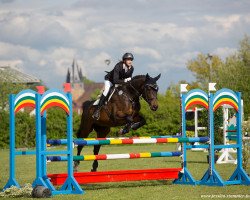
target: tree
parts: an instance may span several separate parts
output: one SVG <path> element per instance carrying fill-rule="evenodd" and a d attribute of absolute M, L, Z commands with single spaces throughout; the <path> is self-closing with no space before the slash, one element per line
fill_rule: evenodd
<path fill-rule="evenodd" d="M 188 69 L 193 72 L 197 82 L 203 90 L 207 90 L 208 82 L 217 82 L 217 89 L 224 88 L 228 88 L 233 90 L 242 92 L 242 97 L 244 101 L 244 110 L 246 119 L 250 114 L 250 86 L 249 88 L 250 82 L 250 40 L 249 36 L 245 36 L 240 42 L 239 48 L 237 52 L 227 57 L 224 61 L 217 55 L 213 55 L 210 61 L 207 56 L 203 54 L 199 54 L 195 59 L 188 61 L 187 66 Z"/>
<path fill-rule="evenodd" d="M 23 84 L 17 84 L 9 82 L 4 82 L 0 80 L 0 110 L 6 110 L 8 108 L 8 104 L 9 104 L 8 98 L 10 94 L 15 94 L 19 92 L 25 88 L 25 85 Z M 1 74 L 1 70 L 0 72 Z"/>
<path fill-rule="evenodd" d="M 93 92 L 92 93 L 90 97 L 91 100 L 96 100 L 101 93 L 101 90 L 99 89 L 97 89 Z"/>
<path fill-rule="evenodd" d="M 201 88 L 205 90 L 207 89 L 208 85 L 209 82 L 213 82 L 216 78 L 216 74 L 217 74 L 219 69 L 223 64 L 222 60 L 216 55 L 211 56 L 213 57 L 208 57 L 208 55 L 203 54 L 199 54 L 196 59 L 195 59 L 188 61 L 187 66 L 188 69 L 193 72 L 193 74 L 196 78 L 197 83 L 193 83 L 193 84 L 200 85 Z"/>
<path fill-rule="evenodd" d="M 219 69 L 216 82 L 218 83 L 218 87 L 225 87 L 229 88 L 233 90 L 242 92 L 242 98 L 244 101 L 244 109 L 245 117 L 247 118 L 250 114 L 250 86 L 249 88 L 250 82 L 250 38 L 246 35 L 243 40 L 240 41 L 240 46 L 238 51 L 234 54 L 227 57 L 226 60 L 220 69 Z"/>

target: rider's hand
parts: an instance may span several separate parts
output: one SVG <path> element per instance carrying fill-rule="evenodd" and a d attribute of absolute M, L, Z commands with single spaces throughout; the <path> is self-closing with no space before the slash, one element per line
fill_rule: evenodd
<path fill-rule="evenodd" d="M 125 83 L 129 81 L 131 81 L 131 77 L 127 78 L 124 80 Z"/>

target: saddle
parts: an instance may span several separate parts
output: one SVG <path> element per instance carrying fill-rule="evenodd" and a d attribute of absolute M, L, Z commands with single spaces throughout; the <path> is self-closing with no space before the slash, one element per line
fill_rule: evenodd
<path fill-rule="evenodd" d="M 105 103 L 108 103 L 113 95 L 117 89 L 119 85 L 117 84 L 115 84 L 115 85 L 111 87 L 106 99 Z M 94 105 L 98 105 L 100 100 L 101 94 L 103 93 L 99 94 L 97 100 L 92 104 Z"/>

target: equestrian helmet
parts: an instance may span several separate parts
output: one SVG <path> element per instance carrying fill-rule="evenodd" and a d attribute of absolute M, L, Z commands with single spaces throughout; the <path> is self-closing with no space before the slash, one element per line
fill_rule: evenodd
<path fill-rule="evenodd" d="M 124 62 L 125 59 L 129 59 L 134 60 L 134 57 L 132 53 L 125 53 L 122 58 Z"/>

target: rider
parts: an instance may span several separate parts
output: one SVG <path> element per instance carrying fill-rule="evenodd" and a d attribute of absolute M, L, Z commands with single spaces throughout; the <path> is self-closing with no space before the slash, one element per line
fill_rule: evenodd
<path fill-rule="evenodd" d="M 106 74 L 104 83 L 105 87 L 103 92 L 100 98 L 99 105 L 98 103 L 97 108 L 94 113 L 93 116 L 94 119 L 98 120 L 100 116 L 100 110 L 104 103 L 111 87 L 114 84 L 120 84 L 125 83 L 131 80 L 132 75 L 134 70 L 134 68 L 132 65 L 132 63 L 134 59 L 134 57 L 132 53 L 125 53 L 122 58 L 122 59 L 123 60 L 116 64 L 113 70 Z"/>

